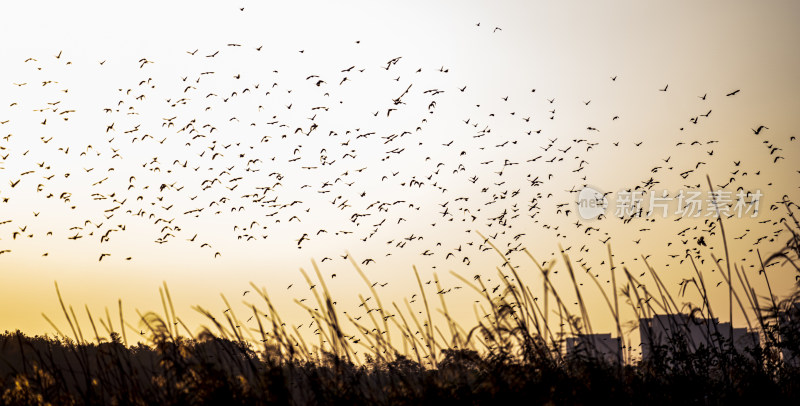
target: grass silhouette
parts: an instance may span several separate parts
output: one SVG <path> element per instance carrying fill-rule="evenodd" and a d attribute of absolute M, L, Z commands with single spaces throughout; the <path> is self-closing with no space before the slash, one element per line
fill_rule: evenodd
<path fill-rule="evenodd" d="M 419 273 L 414 269 L 425 311 L 418 318 L 407 300 L 387 307 L 353 257 L 350 262 L 371 291 L 375 306 L 358 296 L 368 315 L 358 320 L 338 309 L 316 264 L 312 262 L 315 280 L 304 270 L 300 270 L 314 295 L 315 307 L 296 301 L 318 326 L 319 343 L 307 343 L 295 327 L 286 327 L 266 290 L 250 283 L 263 304 L 250 307 L 258 330 L 246 329 L 224 297 L 228 309 L 219 317 L 198 306 L 194 308 L 208 319 L 208 325 L 196 336 L 176 314 L 167 284 L 159 289 L 163 313 L 137 313 L 140 330 L 126 322 L 120 300 L 118 322 L 108 313 L 97 319 L 85 308 L 92 329 L 85 333 L 72 306 L 66 305 L 56 284 L 56 292 L 71 335 L 66 335 L 45 315 L 60 338 L 26 336 L 18 331 L 0 336 L 0 397 L 2 404 L 324 404 L 337 403 L 360 404 L 483 403 L 524 400 L 531 403 L 563 403 L 672 404 L 679 402 L 726 404 L 733 402 L 785 402 L 800 399 L 800 368 L 785 360 L 800 350 L 800 288 L 784 300 L 775 300 L 765 267 L 780 260 L 800 273 L 800 224 L 794 214 L 797 204 L 784 200 L 788 215 L 782 220 L 791 235 L 785 247 L 760 263 L 769 295 L 759 296 L 744 270 L 728 261 L 727 241 L 722 230 L 726 269 L 712 256 L 727 285 L 729 314 L 736 305 L 750 328 L 761 330 L 761 340 L 745 351 L 739 350 L 715 324 L 708 325 L 707 345 L 701 345 L 682 335 L 671 335 L 665 343 L 649 342 L 653 356 L 637 360 L 632 354 L 632 343 L 624 341 L 620 297 L 638 319 L 680 312 L 697 321 L 715 318 L 704 277 L 689 254 L 695 277 L 683 281 L 680 295 L 695 289 L 703 302 L 699 305 L 679 305 L 653 267 L 642 257 L 653 282 L 650 290 L 623 266 L 618 281 L 610 248 L 611 290 L 607 291 L 591 272 L 587 272 L 605 301 L 624 349 L 614 362 L 587 352 L 565 353 L 564 337 L 593 333 L 581 286 L 565 253 L 563 259 L 578 301 L 578 312 L 572 312 L 550 278 L 552 268 L 543 268 L 528 251 L 524 250 L 543 278 L 541 303 L 513 266 L 497 268 L 503 294 L 493 297 L 480 277 L 469 280 L 452 271 L 453 275 L 483 298 L 477 324 L 465 329 L 449 315 L 444 295 L 440 295 L 440 312 L 446 322 L 436 325 Z M 149 343 L 129 345 L 126 329 L 142 333 Z M 511 261 L 488 239 L 484 239 L 508 265 Z"/>

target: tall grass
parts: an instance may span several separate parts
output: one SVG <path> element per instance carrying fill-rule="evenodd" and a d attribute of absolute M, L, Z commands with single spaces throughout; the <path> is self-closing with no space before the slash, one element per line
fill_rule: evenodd
<path fill-rule="evenodd" d="M 0 393 L 3 404 L 184 404 L 207 403 L 243 404 L 264 403 L 323 404 L 344 402 L 356 404 L 413 404 L 447 401 L 482 403 L 523 398 L 531 402 L 590 403 L 609 401 L 627 404 L 688 402 L 718 404 L 747 400 L 776 401 L 797 400 L 800 396 L 800 369 L 785 360 L 800 352 L 800 312 L 794 305 L 800 298 L 800 290 L 780 301 L 773 295 L 767 266 L 782 262 L 800 272 L 800 227 L 791 202 L 783 201 L 789 215 L 782 221 L 791 235 L 785 248 L 763 260 L 757 277 L 763 277 L 768 290 L 766 297 L 757 292 L 745 270 L 730 262 L 723 230 L 726 269 L 711 255 L 729 290 L 727 308 L 732 316 L 735 303 L 749 327 L 761 330 L 763 338 L 746 352 L 738 351 L 714 323 L 707 323 L 708 347 L 677 334 L 665 344 L 650 342 L 654 356 L 643 360 L 634 355 L 634 342 L 623 333 L 639 319 L 679 312 L 706 321 L 716 317 L 704 275 L 687 253 L 694 276 L 683 281 L 678 292 L 671 291 L 643 255 L 642 260 L 653 282 L 647 286 L 625 267 L 617 269 L 608 246 L 609 290 L 588 270 L 594 286 L 583 288 L 566 253 L 562 251 L 562 267 L 568 271 L 571 292 L 559 291 L 552 279 L 554 263 L 545 268 L 526 250 L 533 272 L 520 272 L 489 238 L 479 235 L 504 261 L 495 271 L 501 284 L 496 295 L 480 276 L 470 279 L 450 272 L 482 300 L 475 307 L 476 324 L 464 328 L 450 314 L 444 294 L 435 310 L 417 270 L 413 267 L 424 312 L 415 312 L 408 301 L 384 303 L 354 259 L 352 263 L 375 302 L 359 298 L 368 315 L 357 319 L 339 310 L 315 262 L 312 274 L 300 269 L 314 296 L 315 306 L 296 301 L 308 314 L 316 328 L 313 342 L 283 320 L 266 289 L 250 283 L 258 301 L 247 308 L 257 327 L 248 329 L 223 295 L 227 310 L 217 315 L 197 305 L 194 309 L 208 320 L 197 335 L 177 315 L 167 284 L 159 288 L 161 312 L 138 312 L 133 326 L 128 322 L 119 300 L 118 321 L 113 320 L 107 308 L 99 319 L 86 307 L 90 330 L 82 326 L 73 307 L 64 303 L 57 284 L 55 288 L 69 335 L 44 314 L 58 337 L 28 337 L 19 332 L 0 335 Z M 600 311 L 609 311 L 623 349 L 615 363 L 589 352 L 566 354 L 564 338 L 594 333 L 591 319 Z M 589 308 L 584 298 L 599 293 L 607 309 Z M 689 291 L 698 293 L 702 303 L 677 305 Z M 630 308 L 631 320 L 623 319 L 621 304 Z M 532 288 L 531 280 L 541 277 L 541 288 Z M 577 299 L 577 310 L 568 304 L 573 293 Z M 142 340 L 128 339 L 132 333 Z"/>

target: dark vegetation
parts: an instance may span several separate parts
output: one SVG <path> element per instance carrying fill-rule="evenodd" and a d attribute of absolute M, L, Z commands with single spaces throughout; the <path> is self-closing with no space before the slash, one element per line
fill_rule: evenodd
<path fill-rule="evenodd" d="M 753 328 L 762 331 L 760 345 L 741 353 L 722 338 L 691 352 L 685 341 L 674 337 L 667 346 L 655 347 L 653 356 L 643 361 L 631 356 L 630 343 L 623 342 L 623 362 L 611 362 L 585 354 L 564 354 L 563 336 L 592 332 L 578 283 L 573 283 L 579 302 L 579 314 L 570 313 L 559 294 L 548 281 L 549 269 L 538 268 L 544 279 L 543 300 L 539 301 L 511 266 L 507 276 L 498 268 L 506 287 L 500 299 L 488 295 L 480 279 L 461 280 L 485 299 L 487 318 L 467 331 L 449 318 L 444 298 L 441 303 L 446 322 L 434 327 L 427 297 L 419 284 L 427 312 L 422 320 L 393 303 L 394 311 L 377 303 L 365 325 L 337 311 L 317 269 L 316 308 L 303 305 L 319 327 L 319 345 L 307 344 L 297 332 L 285 326 L 266 293 L 253 285 L 267 309 L 251 308 L 259 329 L 251 336 L 231 309 L 218 319 L 202 308 L 195 309 L 209 317 L 209 328 L 195 337 L 175 314 L 166 286 L 161 290 L 164 314 L 139 314 L 141 332 L 150 342 L 128 347 L 124 329 L 140 332 L 125 322 L 120 308 L 116 331 L 111 315 L 95 320 L 88 311 L 92 339 L 86 339 L 71 306 L 62 305 L 72 336 L 58 332 L 59 339 L 26 336 L 19 332 L 0 335 L 0 403 L 25 405 L 56 404 L 419 404 L 523 402 L 531 404 L 736 404 L 753 403 L 794 404 L 800 397 L 800 368 L 789 362 L 786 354 L 800 354 L 799 290 L 784 300 L 756 293 L 744 271 L 735 266 L 726 270 L 716 261 L 729 286 L 728 306 L 739 308 Z M 684 289 L 697 289 L 704 303 L 694 308 L 679 307 L 651 267 L 656 290 L 652 292 L 625 269 L 613 274 L 613 291 L 607 292 L 596 283 L 616 321 L 618 334 L 622 332 L 619 306 L 629 306 L 639 319 L 658 314 L 685 312 L 697 317 L 713 318 L 701 271 L 685 283 Z M 765 266 L 776 261 L 800 275 L 800 227 L 789 203 L 785 203 L 790 237 L 785 249 L 766 258 L 758 275 L 770 283 Z M 343 316 L 358 330 L 353 336 L 346 332 Z M 564 265 L 575 282 L 571 264 L 565 257 Z M 102 337 L 94 320 L 107 332 Z M 560 318 L 548 320 L 547 314 L 559 314 Z"/>

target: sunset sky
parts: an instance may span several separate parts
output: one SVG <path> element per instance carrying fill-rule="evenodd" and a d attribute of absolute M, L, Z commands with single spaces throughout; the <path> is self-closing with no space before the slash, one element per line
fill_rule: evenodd
<path fill-rule="evenodd" d="M 285 320 L 307 325 L 307 313 L 293 301 L 314 298 L 299 269 L 312 273 L 315 259 L 340 309 L 354 315 L 365 313 L 358 297 L 372 294 L 349 260 L 354 259 L 377 289 L 385 308 L 406 298 L 420 312 L 414 264 L 423 282 L 439 279 L 424 288 L 437 309 L 440 295 L 465 326 L 474 323 L 473 304 L 480 298 L 449 272 L 454 271 L 470 281 L 479 274 L 490 288 L 499 284 L 496 268 L 504 262 L 477 233 L 491 237 L 535 293 L 541 290 L 541 274 L 521 248 L 526 248 L 544 268 L 553 265 L 553 279 L 569 299 L 575 296 L 559 250 L 564 248 L 580 278 L 596 331 L 612 331 L 609 312 L 586 271 L 605 283 L 610 274 L 605 242 L 611 245 L 615 264 L 628 267 L 636 277 L 645 272 L 644 257 L 677 293 L 681 280 L 695 275 L 685 255 L 688 248 L 721 305 L 714 313 L 728 321 L 727 290 L 711 257 L 725 258 L 714 216 L 682 217 L 673 212 L 625 221 L 614 216 L 618 192 L 639 187 L 676 198 L 681 190 L 708 192 L 707 174 L 717 190 L 762 193 L 758 216 L 723 218 L 732 259 L 766 296 L 756 250 L 765 258 L 787 242 L 783 196 L 798 202 L 800 58 L 800 5 L 795 1 L 680 1 L 662 2 L 620 1 L 270 2 L 139 2 L 116 6 L 105 2 L 20 2 L 0 6 L 0 67 L 0 330 L 54 334 L 42 313 L 66 328 L 53 283 L 87 323 L 84 304 L 95 314 L 114 313 L 121 298 L 128 321 L 137 329 L 136 311 L 161 310 L 158 288 L 166 281 L 179 315 L 196 332 L 206 320 L 191 308 L 196 305 L 221 314 L 224 294 L 241 317 L 256 298 L 249 283 L 266 288 Z M 584 220 L 577 212 L 577 192 L 587 186 L 610 194 L 605 218 Z M 775 295 L 790 293 L 795 276 L 789 266 L 768 268 Z M 697 295 L 689 292 L 682 301 L 700 303 Z M 745 323 L 735 310 L 734 324 Z"/>

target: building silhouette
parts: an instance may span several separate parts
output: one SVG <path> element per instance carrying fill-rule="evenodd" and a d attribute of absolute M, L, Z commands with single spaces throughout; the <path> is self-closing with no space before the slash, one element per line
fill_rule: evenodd
<path fill-rule="evenodd" d="M 622 347 L 620 338 L 612 338 L 610 334 L 581 334 L 574 337 L 570 337 L 566 339 L 566 352 L 568 357 L 585 357 L 599 360 L 603 360 L 610 363 L 618 363 L 622 362 Z"/>
<path fill-rule="evenodd" d="M 738 353 L 747 354 L 747 350 L 760 346 L 760 337 L 757 331 L 749 331 L 745 328 L 732 328 L 731 323 L 720 323 L 717 318 L 696 318 L 686 314 L 665 314 L 639 320 L 639 329 L 642 348 L 641 352 L 642 360 L 649 359 L 655 355 L 659 348 L 669 352 L 682 347 L 689 353 L 693 353 L 702 348 L 726 351 L 732 346 Z"/>
<path fill-rule="evenodd" d="M 795 301 L 788 304 L 785 310 L 777 312 L 777 324 L 780 341 L 781 356 L 784 362 L 795 367 L 800 367 L 800 301 Z"/>

